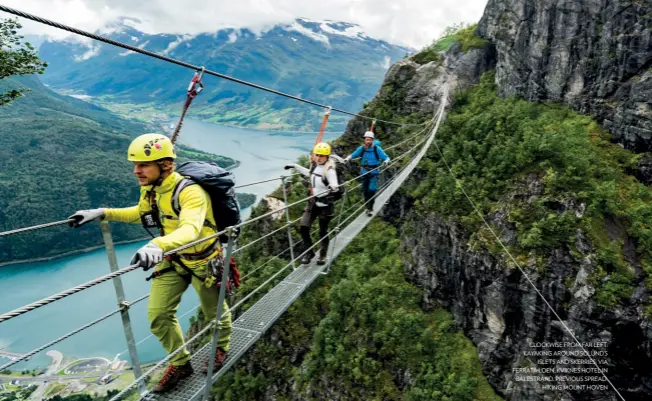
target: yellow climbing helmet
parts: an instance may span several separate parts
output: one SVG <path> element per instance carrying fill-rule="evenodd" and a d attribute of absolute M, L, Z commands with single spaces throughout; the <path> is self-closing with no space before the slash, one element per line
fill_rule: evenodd
<path fill-rule="evenodd" d="M 315 144 L 313 151 L 314 155 L 329 156 L 331 153 L 331 148 L 329 144 L 322 142 Z"/>
<path fill-rule="evenodd" d="M 136 162 L 156 161 L 165 158 L 176 158 L 173 144 L 167 136 L 160 134 L 150 133 L 139 136 L 132 141 L 128 149 L 128 160 Z"/>

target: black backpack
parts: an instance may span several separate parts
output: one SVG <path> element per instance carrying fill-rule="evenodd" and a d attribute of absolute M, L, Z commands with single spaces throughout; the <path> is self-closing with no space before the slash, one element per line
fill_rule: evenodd
<path fill-rule="evenodd" d="M 184 177 L 177 185 L 174 190 L 172 198 L 172 207 L 175 213 L 179 215 L 181 209 L 179 200 L 179 196 L 182 190 L 191 185 L 198 184 L 207 192 L 211 199 L 214 218 L 217 226 L 217 230 L 221 231 L 230 226 L 239 225 L 241 221 L 240 214 L 240 209 L 235 192 L 235 177 L 231 172 L 219 166 L 215 163 L 199 161 L 191 161 L 183 163 L 176 168 L 176 171 Z"/>
<path fill-rule="evenodd" d="M 337 191 L 331 192 L 328 196 L 329 200 L 336 201 L 341 199 L 344 195 L 346 191 L 346 186 L 342 185 L 345 181 L 344 176 L 344 167 L 342 163 L 340 163 L 333 159 L 331 159 L 335 167 L 336 174 L 339 186 Z M 322 174 L 322 180 L 324 185 L 328 186 L 329 184 L 325 174 Z M 310 170 L 309 176 L 312 175 L 314 169 L 317 165 L 313 164 Z"/>

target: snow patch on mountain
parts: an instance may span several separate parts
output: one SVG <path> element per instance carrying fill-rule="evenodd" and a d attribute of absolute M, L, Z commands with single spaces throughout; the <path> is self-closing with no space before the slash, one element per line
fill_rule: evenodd
<path fill-rule="evenodd" d="M 137 53 L 131 50 L 127 50 L 127 51 L 119 53 L 119 56 L 126 56 L 132 54 L 133 54 Z M 148 40 L 143 43 L 137 46 L 138 48 L 143 49 L 144 49 L 147 44 L 149 44 L 150 41 Z"/>
<path fill-rule="evenodd" d="M 308 28 L 298 22 L 296 22 L 291 25 L 283 27 L 287 31 L 295 31 L 316 41 L 322 42 L 326 44 L 326 45 L 330 45 L 329 39 L 326 35 L 319 33 L 315 32 Z"/>
<path fill-rule="evenodd" d="M 192 35 L 186 34 L 184 35 L 178 36 L 176 40 L 170 43 L 166 49 L 163 52 L 164 56 L 169 54 L 182 43 L 187 42 L 191 40 L 197 36 L 198 35 Z"/>
<path fill-rule="evenodd" d="M 77 62 L 81 62 L 89 59 L 95 56 L 99 55 L 101 47 L 100 45 L 96 44 L 91 44 L 86 52 L 81 55 L 75 56 L 74 59 Z"/>
<path fill-rule="evenodd" d="M 319 26 L 320 30 L 328 34 L 345 36 L 350 38 L 359 39 L 364 39 L 369 37 L 364 34 L 362 27 L 355 25 L 343 23 L 332 23 L 322 22 Z M 337 29 L 342 26 L 345 29 Z"/>

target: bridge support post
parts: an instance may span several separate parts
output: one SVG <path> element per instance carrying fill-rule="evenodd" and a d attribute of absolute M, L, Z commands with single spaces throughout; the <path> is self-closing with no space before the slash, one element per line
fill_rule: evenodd
<path fill-rule="evenodd" d="M 122 320 L 123 326 L 135 379 L 142 377 L 142 372 L 137 351 L 135 338 L 133 332 L 129 314 L 129 304 L 126 300 L 120 275 L 112 279 L 114 286 Z M 112 273 L 119 269 L 118 265 L 111 233 L 109 223 L 100 221 L 100 226 L 109 262 L 109 267 Z M 138 388 L 141 395 L 146 391 L 146 386 L 143 380 L 138 384 Z"/>
<path fill-rule="evenodd" d="M 224 265 L 219 294 L 217 308 L 216 317 L 214 323 L 211 346 L 210 352 L 208 356 L 208 369 L 203 398 L 205 401 L 211 400 L 210 393 L 213 382 L 213 376 L 215 365 L 215 356 L 219 334 L 219 323 L 224 307 L 224 302 L 226 293 L 226 284 L 228 281 L 230 267 L 230 263 L 233 247 L 233 227 L 229 227 L 225 230 L 228 237 L 228 242 L 224 258 Z"/>
<path fill-rule="evenodd" d="M 286 221 L 288 225 L 287 229 L 287 233 L 290 247 L 290 251 L 292 263 L 293 270 L 296 270 L 296 263 L 294 253 L 294 245 L 292 236 L 291 231 L 289 210 L 286 206 L 285 211 Z M 287 207 L 288 203 L 286 185 L 286 177 L 281 175 L 282 186 L 282 190 L 284 202 Z"/>
<path fill-rule="evenodd" d="M 338 216 L 337 223 L 335 230 L 335 234 L 332 242 L 331 251 L 327 266 L 325 272 L 322 272 L 322 274 L 328 274 L 330 271 L 330 267 L 332 263 L 336 245 L 338 235 L 340 231 L 340 226 L 343 215 L 346 202 L 348 195 L 348 191 L 346 191 L 343 196 L 341 200 L 341 205 L 340 212 Z"/>

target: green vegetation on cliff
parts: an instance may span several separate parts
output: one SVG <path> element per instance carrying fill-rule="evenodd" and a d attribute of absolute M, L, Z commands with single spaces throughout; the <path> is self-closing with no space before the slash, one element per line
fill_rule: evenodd
<path fill-rule="evenodd" d="M 332 266 L 331 273 L 313 284 L 313 289 L 300 298 L 249 354 L 246 362 L 239 364 L 218 381 L 214 390 L 219 400 L 261 399 L 273 389 L 276 400 L 291 400 L 294 394 L 301 393 L 308 401 L 339 398 L 354 400 L 499 400 L 482 375 L 482 369 L 473 344 L 454 328 L 451 315 L 441 309 L 426 313 L 421 309 L 419 291 L 404 279 L 403 266 L 396 230 L 388 224 L 376 220 L 356 238 Z"/>
<path fill-rule="evenodd" d="M 610 136 L 590 117 L 580 115 L 563 106 L 528 102 L 514 98 L 502 99 L 497 96 L 493 73 L 487 73 L 473 90 L 455 95 L 454 106 L 438 133 L 437 141 L 461 185 L 465 188 L 484 216 L 504 211 L 517 234 L 513 250 L 522 264 L 534 258 L 540 268 L 545 268 L 545 260 L 551 251 L 562 248 L 577 252 L 578 229 L 588 234 L 598 261 L 598 270 L 592 278 L 597 290 L 595 298 L 601 304 L 610 308 L 630 298 L 635 286 L 633 271 L 641 267 L 646 274 L 648 287 L 652 289 L 652 231 L 648 223 L 652 220 L 652 191 L 627 172 L 636 165 L 637 155 L 609 142 Z M 421 165 L 427 174 L 413 194 L 421 211 L 457 218 L 471 234 L 471 242 L 502 254 L 490 233 L 485 228 L 433 147 Z M 628 236 L 634 239 L 639 257 L 624 251 Z"/>
<path fill-rule="evenodd" d="M 483 48 L 488 45 L 487 41 L 476 34 L 477 24 L 468 25 L 460 24 L 455 24 L 446 28 L 442 37 L 429 46 L 426 47 L 411 57 L 414 62 L 421 64 L 425 64 L 433 61 L 442 62 L 442 57 L 439 52 L 445 52 L 456 43 L 460 44 L 461 51 L 465 53 L 470 50 L 478 48 Z"/>

